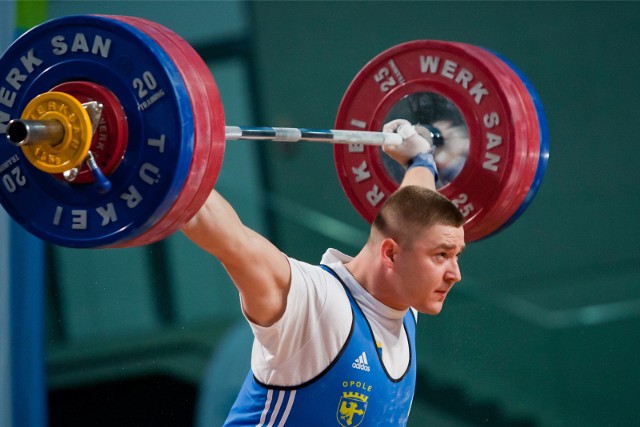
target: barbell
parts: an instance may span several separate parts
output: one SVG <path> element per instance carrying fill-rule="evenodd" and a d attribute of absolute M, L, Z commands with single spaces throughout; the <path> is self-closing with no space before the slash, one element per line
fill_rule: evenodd
<path fill-rule="evenodd" d="M 8 213 L 32 234 L 57 245 L 86 248 L 139 246 L 161 240 L 178 230 L 200 208 L 215 185 L 222 163 L 226 140 L 311 141 L 333 143 L 335 168 L 346 195 L 363 219 L 371 222 L 382 203 L 398 186 L 404 170 L 385 155 L 379 146 L 403 142 L 398 134 L 380 132 L 385 122 L 401 117 L 412 122 L 434 143 L 439 173 L 438 190 L 455 203 L 465 217 L 465 235 L 468 242 L 485 238 L 506 228 L 526 210 L 541 185 L 548 161 L 548 133 L 542 104 L 532 85 L 517 67 L 494 52 L 470 44 L 429 40 L 409 41 L 386 50 L 367 63 L 350 84 L 342 100 L 333 129 L 226 126 L 219 90 L 206 64 L 186 41 L 169 29 L 143 18 L 99 15 L 79 15 L 50 20 L 26 32 L 10 46 L 0 59 L 0 132 L 7 136 L 0 144 L 0 201 Z"/>

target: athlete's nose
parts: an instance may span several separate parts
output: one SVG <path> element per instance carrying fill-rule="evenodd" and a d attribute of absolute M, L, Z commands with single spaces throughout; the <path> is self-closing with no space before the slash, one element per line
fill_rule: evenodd
<path fill-rule="evenodd" d="M 458 262 L 456 259 L 452 259 L 450 266 L 447 270 L 445 274 L 445 280 L 454 284 L 460 281 L 461 281 L 461 273 Z"/>

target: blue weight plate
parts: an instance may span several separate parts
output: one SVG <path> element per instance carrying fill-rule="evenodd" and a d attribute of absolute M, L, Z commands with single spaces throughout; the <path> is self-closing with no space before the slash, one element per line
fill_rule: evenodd
<path fill-rule="evenodd" d="M 527 89 L 534 104 L 537 115 L 538 123 L 540 130 L 540 153 L 536 173 L 528 193 L 518 209 L 501 227 L 487 237 L 494 235 L 505 229 L 519 218 L 529 206 L 536 194 L 541 184 L 547 169 L 549 154 L 549 139 L 550 139 L 547 120 L 541 100 L 533 85 L 521 69 L 520 69 L 508 59 L 502 55 L 491 50 L 484 48 L 497 57 L 515 72 Z"/>
<path fill-rule="evenodd" d="M 67 81 L 92 81 L 107 88 L 115 94 L 126 113 L 129 138 L 124 158 L 116 170 L 108 177 L 113 185 L 109 193 L 101 195 L 93 185 L 69 184 L 39 170 L 27 162 L 20 149 L 3 142 L 0 146 L 0 201 L 10 215 L 30 232 L 46 241 L 69 247 L 99 247 L 115 244 L 142 234 L 163 217 L 180 193 L 189 172 L 194 145 L 194 121 L 188 90 L 173 61 L 159 45 L 145 33 L 126 23 L 104 17 L 79 15 L 51 20 L 30 30 L 12 44 L 0 60 L 0 133 L 4 132 L 8 120 L 19 117 L 28 102 L 37 95 Z"/>

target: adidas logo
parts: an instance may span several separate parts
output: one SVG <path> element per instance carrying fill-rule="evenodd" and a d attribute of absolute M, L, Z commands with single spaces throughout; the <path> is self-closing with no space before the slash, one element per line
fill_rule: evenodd
<path fill-rule="evenodd" d="M 352 367 L 358 369 L 368 372 L 370 371 L 370 368 L 368 364 L 367 357 L 365 352 L 361 352 L 363 353 L 352 363 Z"/>

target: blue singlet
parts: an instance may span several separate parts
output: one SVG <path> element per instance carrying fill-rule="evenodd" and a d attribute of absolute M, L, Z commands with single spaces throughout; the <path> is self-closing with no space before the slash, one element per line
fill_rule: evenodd
<path fill-rule="evenodd" d="M 415 319 L 410 309 L 405 316 L 404 325 L 410 348 L 410 361 L 406 372 L 397 380 L 391 378 L 384 367 L 376 346 L 371 328 L 361 309 L 346 286 L 334 271 L 323 265 L 322 267 L 336 277 L 342 284 L 351 304 L 353 316 L 351 331 L 342 349 L 333 362 L 321 374 L 301 385 L 290 387 L 281 387 L 259 383 L 250 370 L 224 426 L 289 426 L 320 427 L 341 426 L 346 427 L 365 426 L 406 426 L 414 393 L 416 369 L 415 346 Z"/>

